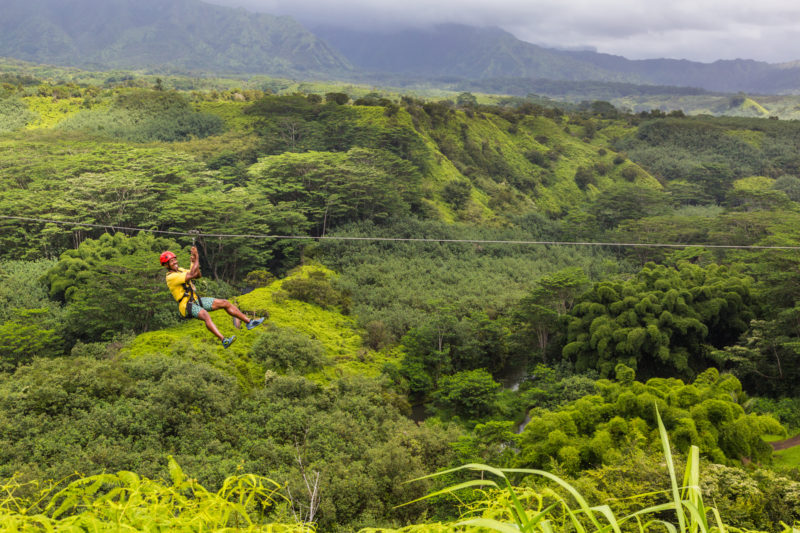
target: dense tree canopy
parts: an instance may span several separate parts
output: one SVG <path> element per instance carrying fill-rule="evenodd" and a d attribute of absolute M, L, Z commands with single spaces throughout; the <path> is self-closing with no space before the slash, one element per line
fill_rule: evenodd
<path fill-rule="evenodd" d="M 747 328 L 754 311 L 749 278 L 736 274 L 725 267 L 714 265 L 705 267 L 683 262 L 676 269 L 650 263 L 630 281 L 597 283 L 571 310 L 567 331 L 567 343 L 563 350 L 564 357 L 574 361 L 577 369 L 594 368 L 607 377 L 618 363 L 628 364 L 643 376 L 669 375 L 692 376 L 709 365 L 709 348 L 733 344 Z"/>

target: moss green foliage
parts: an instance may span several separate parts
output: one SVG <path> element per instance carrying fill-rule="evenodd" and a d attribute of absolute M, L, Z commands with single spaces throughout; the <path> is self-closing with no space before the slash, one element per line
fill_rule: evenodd
<path fill-rule="evenodd" d="M 62 338 L 65 325 L 64 309 L 59 304 L 49 299 L 46 285 L 41 281 L 41 277 L 53 266 L 53 262 L 41 260 L 37 262 L 15 261 L 0 262 L 0 371 L 12 371 L 17 365 L 29 362 L 34 356 L 52 356 L 61 354 L 64 348 Z"/>
<path fill-rule="evenodd" d="M 493 317 L 509 310 L 534 282 L 543 276 L 568 267 L 579 268 L 590 276 L 599 278 L 628 269 L 601 251 L 567 247 L 514 246 L 486 244 L 455 243 L 349 242 L 331 240 L 320 243 L 315 252 L 322 260 L 341 274 L 335 285 L 351 295 L 354 313 L 362 324 L 381 322 L 394 338 L 398 339 L 410 329 L 430 323 L 431 313 L 449 307 L 458 319 L 478 309 Z M 522 227 L 515 231 L 409 220 L 399 220 L 383 227 L 368 223 L 346 227 L 334 235 L 345 237 L 371 236 L 453 240 L 551 240 L 558 230 L 555 223 L 536 217 L 520 221 Z"/>
<path fill-rule="evenodd" d="M 346 313 L 349 308 L 349 298 L 344 294 L 334 288 L 329 279 L 329 273 L 322 270 L 310 270 L 307 277 L 302 277 L 296 276 L 283 281 L 282 288 L 290 298 L 314 304 L 327 309 L 336 307 Z"/>
<path fill-rule="evenodd" d="M 65 252 L 60 259 L 45 275 L 51 297 L 65 302 L 66 322 L 65 330 L 71 339 L 86 341 L 110 340 L 117 333 L 128 331 L 139 333 L 174 323 L 176 313 L 164 280 L 165 271 L 154 259 L 164 250 L 177 247 L 173 241 L 154 238 L 150 233 L 131 238 L 119 233 L 113 236 L 106 233 L 96 240 L 88 239 L 76 249 Z"/>
<path fill-rule="evenodd" d="M 486 414 L 490 408 L 501 385 L 494 381 L 489 373 L 482 369 L 459 372 L 450 376 L 445 376 L 439 382 L 435 395 L 435 404 L 439 407 L 460 416 L 467 418 L 476 418 Z"/>
<path fill-rule="evenodd" d="M 0 376 L 0 412 L 4 422 L 0 432 L 0 476 L 5 477 L 20 471 L 20 481 L 63 478 L 78 469 L 88 475 L 136 466 L 137 474 L 154 478 L 166 478 L 164 457 L 170 453 L 182 464 L 188 475 L 214 490 L 224 486 L 227 473 L 240 469 L 262 473 L 290 486 L 296 504 L 308 502 L 301 473 L 321 472 L 319 522 L 345 524 L 393 513 L 390 508 L 419 494 L 419 487 L 397 487 L 409 475 L 419 475 L 447 464 L 450 455 L 447 442 L 455 437 L 455 430 L 428 424 L 418 427 L 399 412 L 400 397 L 389 396 L 378 382 L 356 378 L 321 387 L 301 377 L 273 377 L 253 392 L 244 393 L 229 374 L 191 358 L 191 350 L 185 354 L 157 355 L 124 360 L 60 359 L 37 359 L 32 365 L 20 367 L 14 376 Z M 407 509 L 394 516 L 409 518 L 421 511 Z M 22 430 L 35 423 L 36 432 Z"/>
<path fill-rule="evenodd" d="M 423 479 L 470 471 L 481 472 L 481 478 L 456 484 L 426 495 L 423 499 L 470 490 L 479 494 L 477 501 L 466 503 L 456 526 L 470 526 L 497 532 L 520 531 L 532 533 L 574 528 L 579 531 L 620 531 L 624 528 L 633 528 L 634 521 L 640 532 L 656 526 L 679 532 L 724 530 L 725 526 L 718 510 L 704 506 L 700 483 L 700 463 L 698 447 L 692 446 L 688 451 L 683 480 L 679 485 L 669 440 L 658 409 L 654 409 L 671 490 L 657 491 L 665 494 L 652 505 L 638 505 L 634 512 L 626 515 L 625 505 L 609 504 L 590 506 L 585 496 L 568 481 L 547 471 L 524 468 L 503 469 L 472 463 L 427 476 Z M 512 476 L 525 475 L 528 483 L 522 487 L 512 485 Z M 632 498 L 653 497 L 653 492 Z M 542 481 L 546 488 L 536 487 Z"/>
<path fill-rule="evenodd" d="M 86 111 L 73 115 L 59 123 L 59 128 L 84 131 L 96 135 L 136 142 L 161 141 L 165 142 L 186 140 L 192 137 L 205 137 L 223 132 L 223 122 L 218 116 L 195 111 L 181 94 L 174 92 L 151 91 L 137 90 L 118 94 L 108 109 L 98 109 Z"/>
<path fill-rule="evenodd" d="M 285 278 L 232 299 L 237 306 L 251 317 L 268 316 L 268 324 L 251 331 L 235 329 L 230 318 L 221 311 L 212 312 L 211 317 L 224 335 L 237 335 L 237 341 L 228 349 L 223 349 L 216 338 L 207 331 L 204 323 L 198 320 L 181 320 L 176 326 L 139 335 L 125 350 L 126 354 L 136 358 L 158 353 L 191 354 L 192 358 L 212 365 L 234 375 L 243 387 L 250 388 L 263 382 L 264 369 L 310 373 L 315 379 L 326 381 L 342 375 L 360 375 L 377 376 L 387 356 L 362 349 L 362 337 L 353 318 L 341 314 L 339 308 L 327 308 L 293 298 L 282 288 L 285 283 L 315 278 L 315 274 L 330 276 L 333 272 L 317 265 L 309 265 L 293 272 Z M 165 296 L 164 302 L 177 316 L 177 306 L 170 296 Z M 201 296 L 223 297 L 223 295 L 204 292 L 198 283 L 198 291 Z M 304 351 L 300 353 L 293 352 L 301 347 Z"/>
<path fill-rule="evenodd" d="M 255 185 L 272 203 L 293 205 L 305 218 L 314 234 L 324 235 L 327 229 L 343 223 L 368 219 L 381 222 L 393 215 L 402 216 L 410 214 L 410 203 L 418 202 L 420 174 L 414 168 L 390 153 L 360 148 L 354 148 L 343 154 L 326 153 L 288 154 L 262 159 L 247 171 Z"/>
<path fill-rule="evenodd" d="M 566 471 L 575 473 L 584 468 L 603 463 L 613 463 L 624 457 L 626 448 L 639 446 L 649 448 L 659 444 L 652 404 L 657 404 L 672 442 L 678 450 L 685 451 L 692 445 L 699 447 L 700 452 L 715 462 L 733 464 L 746 457 L 755 461 L 768 461 L 773 450 L 760 438 L 774 431 L 782 432 L 780 424 L 770 416 L 749 414 L 733 399 L 741 390 L 741 383 L 731 375 L 720 376 L 717 370 L 712 368 L 699 375 L 693 383 L 687 384 L 677 379 L 653 378 L 644 383 L 634 381 L 626 382 L 596 381 L 596 394 L 586 396 L 552 411 L 536 409 L 531 413 L 531 420 L 519 438 L 518 445 L 521 451 L 513 460 L 514 464 L 532 467 L 542 467 L 556 460 Z"/>
<path fill-rule="evenodd" d="M 259 362 L 268 368 L 277 370 L 283 373 L 288 371 L 303 374 L 316 370 L 325 363 L 325 349 L 322 343 L 290 328 L 282 328 L 272 327 L 267 334 L 260 336 L 254 343 L 249 355 L 253 359 Z"/>
<path fill-rule="evenodd" d="M 622 139 L 614 145 L 619 149 L 623 150 L 635 161 L 646 168 L 661 180 L 669 181 L 682 178 L 701 185 L 704 191 L 718 202 L 724 200 L 726 192 L 730 190 L 736 178 L 757 175 L 776 177 L 782 174 L 797 174 L 799 160 L 792 146 L 800 133 L 797 123 L 763 120 L 757 122 L 747 119 L 720 119 L 713 121 L 694 118 L 667 118 L 643 123 L 638 127 L 636 135 Z M 750 134 L 754 130 L 764 140 L 753 144 Z"/>
<path fill-rule="evenodd" d="M 30 122 L 32 122 L 36 116 L 21 99 L 13 97 L 2 97 L 0 92 L 0 133 L 6 133 L 20 129 Z"/>
<path fill-rule="evenodd" d="M 571 309 L 567 332 L 567 343 L 563 350 L 564 357 L 575 361 L 577 370 L 594 368 L 607 377 L 618 363 L 629 365 L 644 376 L 665 375 L 691 376 L 707 366 L 710 347 L 734 343 L 740 334 L 747 330 L 749 321 L 753 316 L 753 303 L 750 291 L 751 279 L 732 272 L 727 268 L 714 265 L 704 267 L 682 262 L 676 269 L 650 263 L 632 279 L 624 282 L 599 282 Z"/>
<path fill-rule="evenodd" d="M 800 398 L 795 397 L 771 398 L 759 397 L 761 398 L 753 398 L 752 403 L 752 408 L 755 412 L 764 413 L 769 413 L 792 431 L 800 430 Z"/>
<path fill-rule="evenodd" d="M 45 88 L 45 94 L 41 94 L 25 97 L 24 100 L 29 110 L 32 115 L 26 124 L 26 129 L 47 129 L 55 127 L 66 118 L 77 113 L 81 110 L 84 101 L 79 97 L 70 95 L 46 94 L 48 92 Z"/>
<path fill-rule="evenodd" d="M 542 277 L 534 285 L 532 290 L 517 303 L 511 314 L 518 342 L 536 348 L 545 363 L 553 356 L 552 349 L 562 332 L 562 325 L 566 314 L 573 306 L 577 297 L 583 293 L 589 281 L 583 270 L 577 267 L 570 267 Z"/>
<path fill-rule="evenodd" d="M 115 474 L 106 473 L 74 479 L 64 486 L 57 484 L 37 488 L 34 482 L 20 482 L 19 477 L 13 477 L 2 484 L 4 499 L 0 506 L 0 521 L 7 530 L 24 530 L 45 528 L 51 530 L 88 529 L 99 530 L 127 528 L 134 530 L 175 530 L 232 528 L 236 530 L 269 533 L 302 533 L 313 532 L 313 525 L 300 523 L 273 523 L 265 517 L 287 498 L 280 492 L 281 486 L 273 481 L 250 473 L 227 477 L 218 491 L 210 491 L 201 484 L 185 475 L 179 465 L 170 457 L 168 466 L 172 484 L 142 477 L 131 471 L 121 471 Z M 39 489 L 36 495 L 25 496 L 30 489 Z"/>
<path fill-rule="evenodd" d="M 117 143 L 100 143 L 78 135 L 68 136 L 39 133 L 24 138 L 6 138 L 0 141 L 0 159 L 2 167 L 3 203 L 2 212 L 7 215 L 24 213 L 28 216 L 52 219 L 73 220 L 110 225 L 149 226 L 164 210 L 170 184 L 182 183 L 192 175 L 200 173 L 204 168 L 191 157 L 159 148 L 140 148 Z M 26 224 L 3 220 L 3 254 L 7 257 L 52 257 L 78 245 L 88 236 L 99 236 L 104 231 L 79 225 L 73 227 L 40 223 Z"/>
<path fill-rule="evenodd" d="M 800 507 L 797 503 L 800 495 L 800 483 L 796 480 L 782 476 L 768 470 L 748 471 L 716 464 L 710 464 L 704 468 L 701 484 L 704 493 L 713 494 L 715 503 L 721 512 L 731 523 L 743 528 L 775 531 L 781 529 L 781 523 L 792 523 L 797 521 L 800 514 Z"/>

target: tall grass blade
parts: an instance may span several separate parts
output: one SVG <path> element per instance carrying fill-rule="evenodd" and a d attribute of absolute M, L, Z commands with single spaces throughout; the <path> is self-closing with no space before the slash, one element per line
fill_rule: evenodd
<path fill-rule="evenodd" d="M 695 532 L 699 529 L 703 533 L 708 533 L 708 527 L 706 519 L 701 513 L 701 510 L 695 505 L 688 500 L 684 500 L 683 504 L 686 509 L 688 509 L 690 521 L 689 528 L 690 531 Z"/>
<path fill-rule="evenodd" d="M 683 490 L 682 499 L 691 503 L 697 509 L 698 513 L 702 519 L 700 523 L 696 522 L 694 518 L 690 521 L 689 528 L 690 533 L 696 533 L 699 526 L 708 529 L 705 509 L 702 500 L 702 496 L 699 485 L 699 448 L 694 445 L 690 447 L 683 481 Z"/>
<path fill-rule="evenodd" d="M 450 494 L 463 488 L 478 487 L 483 487 L 487 486 L 500 489 L 499 487 L 493 480 L 470 480 L 456 485 L 450 486 L 440 490 L 430 493 L 411 501 L 396 506 L 393 508 L 398 508 L 431 498 L 439 495 Z M 417 478 L 421 480 L 425 478 Z M 431 476 L 425 476 L 426 478 Z"/>
<path fill-rule="evenodd" d="M 461 466 L 410 480 L 409 482 L 427 479 L 463 470 L 471 470 L 485 472 L 492 474 L 504 480 L 505 484 L 505 488 L 508 493 L 512 503 L 512 515 L 519 528 L 524 530 L 528 525 L 530 521 L 524 508 L 517 496 L 505 474 L 505 470 L 496 468 L 486 465 L 474 463 L 470 463 Z M 438 494 L 453 492 L 453 491 L 470 485 L 462 484 L 450 487 L 407 503 L 413 503 Z M 500 488 L 496 483 L 490 481 L 483 484 Z M 477 480 L 471 483 L 473 487 L 486 480 Z M 401 504 L 399 507 L 406 504 Z"/>
<path fill-rule="evenodd" d="M 488 529 L 502 533 L 520 533 L 520 531 L 526 532 L 529 530 L 521 530 L 519 527 L 491 519 L 483 518 L 477 518 L 456 523 L 455 526 L 473 526 Z"/>
<path fill-rule="evenodd" d="M 660 520 L 655 520 L 650 523 L 654 523 L 659 524 L 663 526 L 667 529 L 669 533 L 678 533 L 678 531 L 674 525 L 672 523 Z"/>
<path fill-rule="evenodd" d="M 610 527 L 615 533 L 621 533 L 620 525 L 617 520 L 616 517 L 611 509 L 608 505 L 602 505 L 591 508 L 594 510 L 604 515 L 609 524 L 610 525 L 606 527 Z"/>
<path fill-rule="evenodd" d="M 686 520 L 683 508 L 678 485 L 669 441 L 667 433 L 659 412 L 656 405 L 656 415 L 661 441 L 670 478 L 673 500 L 679 525 L 679 529 L 682 533 L 686 531 Z"/>
<path fill-rule="evenodd" d="M 533 469 L 503 469 L 504 472 L 525 473 L 540 476 L 553 481 L 569 492 L 578 504 L 581 509 L 597 529 L 602 529 L 601 525 L 594 515 L 591 508 L 583 497 L 572 485 L 555 475 L 545 471 Z"/>
<path fill-rule="evenodd" d="M 505 478 L 503 470 L 486 465 L 474 463 L 471 463 L 463 465 L 457 467 L 412 479 L 403 483 L 408 483 L 436 477 L 463 470 L 468 470 L 483 471 L 491 473 L 500 478 Z"/>
<path fill-rule="evenodd" d="M 726 529 L 723 523 L 721 516 L 719 512 L 716 508 L 712 508 L 711 511 L 713 512 L 716 522 L 718 530 L 719 528 L 720 533 L 726 533 Z"/>

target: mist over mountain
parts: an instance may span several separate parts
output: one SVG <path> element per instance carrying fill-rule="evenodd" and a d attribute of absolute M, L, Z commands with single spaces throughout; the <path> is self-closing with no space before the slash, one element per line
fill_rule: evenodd
<path fill-rule="evenodd" d="M 475 79 L 516 76 L 521 77 L 579 80 L 595 79 L 629 81 L 612 71 L 596 66 L 580 58 L 576 59 L 561 51 L 549 49 L 521 41 L 500 28 L 482 28 L 453 24 L 445 24 L 426 29 L 406 29 L 395 32 L 371 33 L 332 27 L 320 27 L 312 30 L 320 37 L 342 52 L 357 68 L 377 72 L 423 76 L 453 76 Z"/>
<path fill-rule="evenodd" d="M 210 70 L 222 73 L 261 73 L 281 75 L 345 72 L 351 68 L 344 58 L 290 17 L 278 17 L 208 4 L 195 0 L 39 0 L 3 0 L 3 13 L 0 17 L 0 55 L 30 61 L 93 68 L 153 68 L 187 70 Z"/>
<path fill-rule="evenodd" d="M 344 54 L 356 68 L 377 72 L 418 76 L 451 76 L 477 80 L 499 78 L 523 78 L 580 81 L 598 81 L 697 87 L 712 91 L 733 92 L 740 91 L 773 93 L 800 90 L 800 68 L 795 64 L 776 65 L 752 60 L 729 60 L 710 63 L 668 59 L 630 60 L 623 57 L 586 50 L 568 50 L 544 47 L 519 40 L 510 33 L 498 28 L 479 28 L 453 24 L 446 24 L 424 29 L 405 29 L 394 32 L 360 32 L 348 29 L 321 26 L 314 29 L 315 33 Z"/>
<path fill-rule="evenodd" d="M 526 92 L 524 80 L 550 80 L 579 83 L 589 81 L 626 84 L 692 87 L 721 92 L 789 93 L 800 92 L 800 63 L 774 64 L 750 60 L 728 60 L 711 63 L 665 59 L 630 60 L 623 57 L 584 50 L 545 47 L 520 40 L 507 31 L 498 28 L 445 24 L 425 28 L 377 31 L 361 31 L 330 26 L 317 27 L 311 32 L 291 17 L 266 14 L 190 0 L 4 0 L 0 22 L 0 55 L 28 61 L 95 69 L 146 68 L 162 71 L 203 72 L 222 74 L 260 74 L 296 78 L 320 78 L 398 84 L 410 79 L 436 84 L 444 78 L 478 81 L 500 93 L 534 92 L 535 83 Z"/>

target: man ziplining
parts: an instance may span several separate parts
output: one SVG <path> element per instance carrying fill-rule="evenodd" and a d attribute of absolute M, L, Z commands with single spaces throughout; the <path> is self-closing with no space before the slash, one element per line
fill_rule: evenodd
<path fill-rule="evenodd" d="M 201 278 L 198 250 L 194 245 L 191 249 L 191 265 L 189 269 L 180 268 L 175 254 L 170 251 L 163 252 L 160 257 L 161 265 L 167 267 L 166 282 L 172 295 L 178 303 L 179 313 L 186 318 L 193 317 L 204 321 L 208 330 L 220 339 L 224 348 L 228 348 L 235 339 L 235 335 L 226 338 L 220 332 L 210 317 L 209 311 L 223 309 L 233 318 L 237 328 L 240 321 L 244 321 L 248 330 L 255 328 L 263 322 L 264 318 L 250 319 L 228 300 L 197 296 L 192 280 Z"/>

